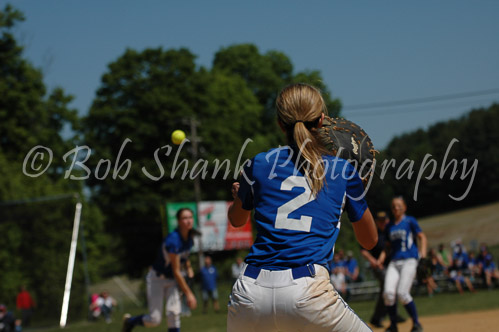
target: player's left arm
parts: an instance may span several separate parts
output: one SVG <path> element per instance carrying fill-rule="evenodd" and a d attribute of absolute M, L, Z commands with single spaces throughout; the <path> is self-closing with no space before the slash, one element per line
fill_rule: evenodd
<path fill-rule="evenodd" d="M 191 263 L 189 259 L 187 259 L 185 263 L 186 269 L 186 274 L 188 278 L 194 278 L 194 272 Z"/>
<path fill-rule="evenodd" d="M 175 280 L 180 289 L 186 296 L 187 304 L 191 309 L 195 309 L 197 305 L 197 302 L 193 292 L 191 290 L 182 274 L 181 269 L 181 263 L 179 254 L 172 253 L 168 253 L 169 259 L 171 263 L 172 271 Z"/>
<path fill-rule="evenodd" d="M 413 234 L 416 234 L 417 238 L 419 241 L 418 249 L 419 251 L 419 257 L 423 259 L 424 258 L 426 258 L 427 254 L 427 240 L 426 236 L 420 227 L 416 219 L 412 217 L 411 216 L 409 223 L 410 224 L 410 228 Z"/>
<path fill-rule="evenodd" d="M 419 239 L 420 247 L 419 245 L 420 251 L 420 253 L 419 254 L 421 258 L 426 258 L 427 250 L 427 238 L 425 234 L 422 231 L 417 234 L 417 238 Z"/>
<path fill-rule="evenodd" d="M 386 248 L 380 253 L 380 257 L 379 255 L 377 262 L 379 267 L 382 268 L 384 265 L 385 259 L 386 261 L 387 254 L 387 250 Z"/>

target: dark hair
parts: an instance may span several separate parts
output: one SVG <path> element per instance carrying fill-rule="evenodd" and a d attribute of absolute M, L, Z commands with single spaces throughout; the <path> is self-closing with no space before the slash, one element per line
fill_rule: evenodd
<path fill-rule="evenodd" d="M 194 213 L 192 209 L 185 207 L 180 209 L 179 209 L 176 214 L 177 221 L 178 220 L 179 220 L 182 213 L 182 212 L 186 211 L 186 210 L 191 212 L 194 216 Z"/>
<path fill-rule="evenodd" d="M 395 195 L 392 199 L 392 200 L 395 199 L 399 199 L 405 202 L 406 202 L 406 201 L 403 195 Z"/>

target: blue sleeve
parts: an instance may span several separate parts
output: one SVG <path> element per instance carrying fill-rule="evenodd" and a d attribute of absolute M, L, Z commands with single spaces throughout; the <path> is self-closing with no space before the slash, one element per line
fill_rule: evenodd
<path fill-rule="evenodd" d="M 253 191 L 253 186 L 254 180 L 253 173 L 253 169 L 255 158 L 252 158 L 250 162 L 243 167 L 243 172 L 240 177 L 239 181 L 240 183 L 240 187 L 238 192 L 238 196 L 242 203 L 242 208 L 246 210 L 251 210 L 254 208 Z"/>
<path fill-rule="evenodd" d="M 179 237 L 175 236 L 175 232 L 167 236 L 164 243 L 167 252 L 170 253 L 174 254 L 178 254 L 180 253 L 182 248 L 182 244 Z"/>
<path fill-rule="evenodd" d="M 410 224 L 411 230 L 414 234 L 418 234 L 422 232 L 422 230 L 419 225 L 417 221 L 414 217 L 411 217 L 410 220 Z"/>
<path fill-rule="evenodd" d="M 346 192 L 347 196 L 346 201 L 346 210 L 348 214 L 349 218 L 351 222 L 355 222 L 361 219 L 364 213 L 367 208 L 367 204 L 364 198 L 364 187 L 362 181 L 359 176 L 357 172 L 352 165 L 348 162 L 348 175 Z"/>

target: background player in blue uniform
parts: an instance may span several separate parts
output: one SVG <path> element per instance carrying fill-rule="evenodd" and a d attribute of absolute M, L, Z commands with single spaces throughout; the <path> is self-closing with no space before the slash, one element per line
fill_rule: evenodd
<path fill-rule="evenodd" d="M 203 313 L 207 313 L 208 302 L 210 298 L 213 302 L 213 307 L 216 313 L 219 311 L 218 293 L 217 286 L 217 280 L 218 276 L 217 269 L 212 264 L 212 260 L 210 256 L 205 256 L 204 265 L 200 271 L 202 286 L 203 309 Z"/>
<path fill-rule="evenodd" d="M 316 139 L 316 128 L 321 127 L 326 109 L 320 92 L 314 87 L 304 84 L 295 84 L 282 89 L 276 101 L 279 126 L 286 133 L 289 145 L 256 155 L 244 169 L 240 183 L 234 183 L 232 189 L 234 201 L 228 212 L 230 223 L 236 227 L 244 225 L 254 208 L 257 227 L 257 234 L 254 244 L 245 260 L 247 264 L 233 287 L 228 307 L 228 331 L 235 332 L 258 331 L 370 331 L 369 327 L 352 311 L 334 289 L 329 279 L 328 264 L 332 259 L 334 245 L 339 232 L 339 220 L 343 209 L 347 209 L 357 240 L 369 250 L 377 242 L 377 234 L 372 216 L 362 195 L 364 190 L 362 182 L 352 165 L 345 160 L 327 154 Z"/>
<path fill-rule="evenodd" d="M 391 332 L 398 331 L 397 326 L 397 310 L 396 295 L 404 306 L 413 321 L 413 327 L 410 332 L 417 332 L 424 331 L 418 319 L 416 307 L 410 292 L 416 273 L 419 258 L 425 258 L 427 250 L 426 238 L 415 218 L 410 216 L 405 215 L 407 208 L 405 201 L 402 197 L 396 197 L 392 199 L 391 208 L 394 219 L 385 227 L 386 238 L 388 242 L 391 262 L 388 265 L 385 278 L 384 293 L 384 297 L 391 323 L 390 327 L 386 330 Z M 417 239 L 420 239 L 420 245 L 418 253 Z M 382 255 L 386 257 L 385 251 Z M 383 257 L 379 260 L 383 261 Z"/>
<path fill-rule="evenodd" d="M 161 246 L 156 260 L 152 266 L 146 278 L 147 288 L 147 294 L 149 309 L 149 314 L 130 317 L 125 317 L 122 332 L 130 332 L 135 326 L 139 325 L 147 327 L 153 327 L 159 325 L 161 321 L 165 297 L 166 299 L 166 312 L 168 328 L 168 332 L 180 332 L 181 297 L 180 296 L 180 290 L 186 297 L 187 305 L 193 310 L 197 305 L 197 301 L 192 291 L 189 287 L 182 273 L 181 268 L 182 264 L 187 264 L 190 251 L 193 245 L 193 211 L 187 208 L 182 208 L 177 213 L 178 228 L 167 236 Z"/>

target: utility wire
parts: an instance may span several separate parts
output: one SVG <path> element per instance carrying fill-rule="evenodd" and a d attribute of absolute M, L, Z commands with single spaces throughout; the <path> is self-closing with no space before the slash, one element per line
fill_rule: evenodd
<path fill-rule="evenodd" d="M 428 97 L 401 100 L 380 102 L 365 103 L 361 104 L 351 105 L 345 105 L 343 108 L 344 110 L 353 111 L 373 108 L 386 107 L 400 106 L 409 105 L 432 102 L 438 101 L 459 99 L 480 96 L 495 94 L 499 93 L 499 88 L 494 88 L 496 89 L 491 89 L 469 92 L 451 94 Z"/>
<path fill-rule="evenodd" d="M 356 116 L 374 116 L 392 114 L 405 114 L 419 112 L 424 112 L 431 111 L 433 112 L 454 107 L 464 107 L 468 108 L 479 107 L 477 104 L 490 103 L 490 100 L 477 100 L 463 101 L 451 103 L 447 103 L 435 105 L 430 105 L 400 109 L 399 108 L 395 109 L 373 110 L 367 110 L 353 113 L 349 115 Z"/>

